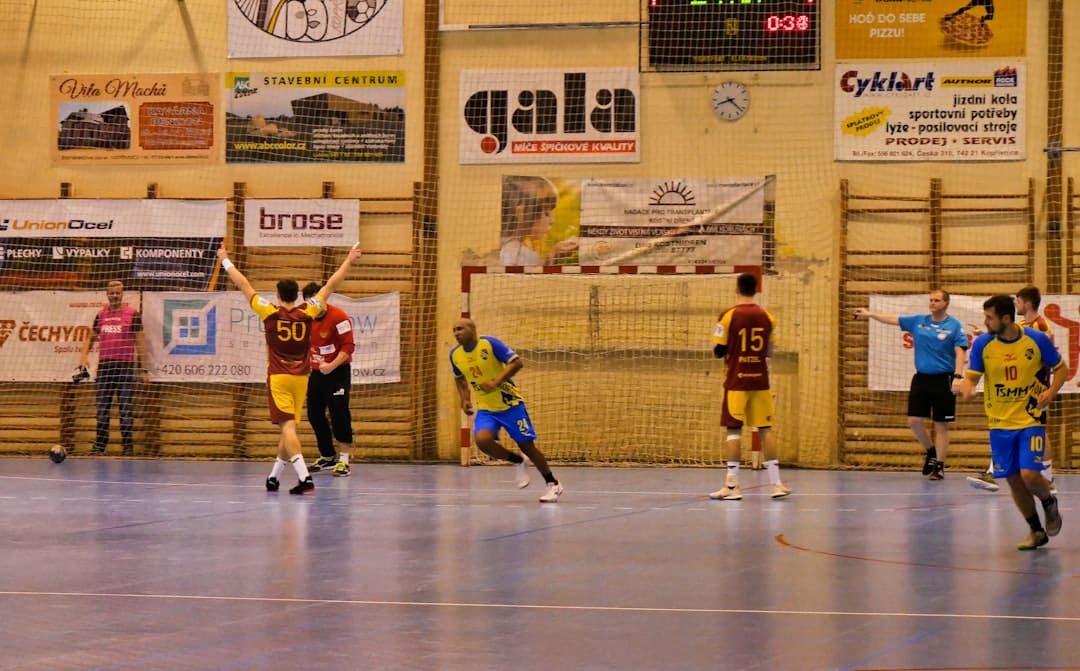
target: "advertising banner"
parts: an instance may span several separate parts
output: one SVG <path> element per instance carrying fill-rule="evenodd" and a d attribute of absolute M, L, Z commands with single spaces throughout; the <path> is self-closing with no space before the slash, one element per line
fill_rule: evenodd
<path fill-rule="evenodd" d="M 459 159 L 462 164 L 558 163 L 638 163 L 640 159 L 639 109 L 640 89 L 638 68 L 577 70 L 465 70 L 460 75 L 460 98 Z"/>
<path fill-rule="evenodd" d="M 70 382 L 80 361 L 82 348 L 91 335 L 95 316 L 107 303 L 104 291 L 86 292 L 46 291 L 21 291 L 6 294 L 0 313 L 0 380 L 11 382 Z M 134 292 L 124 292 L 124 303 L 139 310 L 139 294 Z M 89 354 L 90 371 L 96 372 L 98 352 L 96 346 Z"/>
<path fill-rule="evenodd" d="M 965 2 L 965 0 L 836 0 L 836 59 L 947 59 L 991 57 L 1015 58 L 1024 56 L 1027 30 L 1027 1 L 1023 0 Z"/>
<path fill-rule="evenodd" d="M 908 392 L 915 369 L 911 337 L 896 326 L 870 320 L 869 325 L 868 388 L 873 390 Z M 1060 393 L 1080 393 L 1080 378 L 1077 371 L 1080 355 L 1080 295 L 1047 295 L 1043 294 L 1041 304 L 1041 312 L 1050 325 L 1055 344 L 1069 367 L 1071 375 Z M 870 311 L 878 314 L 913 315 L 929 313 L 927 293 L 910 295 L 871 295 L 869 305 Z M 976 330 L 983 331 L 984 314 L 982 306 L 988 296 L 969 296 L 952 294 L 948 313 L 964 324 L 971 340 Z"/>
<path fill-rule="evenodd" d="M 405 156 L 405 73 L 401 71 L 314 71 L 308 72 L 235 72 L 226 75 L 227 103 L 225 154 L 227 163 L 260 162 L 302 163 L 307 162 L 364 162 L 403 163 Z"/>
<path fill-rule="evenodd" d="M 763 241 L 769 226 L 766 219 L 767 193 L 775 182 L 770 176 L 749 178 L 652 180 L 635 178 L 586 180 L 582 186 L 579 255 L 581 265 L 763 265 Z"/>
<path fill-rule="evenodd" d="M 107 165 L 149 163 L 207 163 L 220 161 L 221 139 L 217 123 L 221 97 L 220 75 L 207 73 L 174 73 L 170 74 L 136 74 L 58 75 L 50 77 L 50 104 L 52 126 L 56 134 L 52 155 L 54 164 Z"/>
<path fill-rule="evenodd" d="M 44 288 L 70 285 L 78 278 L 96 277 L 121 280 L 127 289 L 208 289 L 215 277 L 217 249 L 221 243 L 226 226 L 226 206 L 223 200 L 193 201 L 154 199 L 113 200 L 77 199 L 49 200 L 0 200 L 0 284 L 22 288 Z"/>
<path fill-rule="evenodd" d="M 244 245 L 249 246 L 288 246 L 349 247 L 358 240 L 360 203 L 358 199 L 328 199 L 245 199 L 244 204 Z"/>
<path fill-rule="evenodd" d="M 243 0 L 224 0 L 228 6 L 228 58 L 289 58 L 306 57 L 399 55 L 403 53 L 403 0 L 278 0 L 274 2 Z"/>
<path fill-rule="evenodd" d="M 837 63 L 835 74 L 834 154 L 837 161 L 952 161 L 1023 160 L 1026 156 L 1026 96 L 1027 82 L 1023 63 L 1011 60 L 958 60 L 942 62 L 877 62 Z"/>
<path fill-rule="evenodd" d="M 151 366 L 150 378 L 151 382 L 172 382 L 265 383 L 267 374 L 266 345 L 262 323 L 240 292 L 161 292 L 144 294 L 144 319 L 147 348 Z M 341 308 L 350 316 L 356 346 L 351 367 L 353 384 L 380 384 L 400 381 L 400 295 L 396 292 L 365 299 L 351 299 L 334 293 L 328 301 Z M 260 293 L 268 301 L 277 301 L 272 293 Z"/>

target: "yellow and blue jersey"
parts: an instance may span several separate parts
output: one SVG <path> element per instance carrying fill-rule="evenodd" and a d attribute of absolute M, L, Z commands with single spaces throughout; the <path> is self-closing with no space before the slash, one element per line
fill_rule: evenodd
<path fill-rule="evenodd" d="M 1046 424 L 1046 411 L 1036 409 L 1038 395 L 1045 387 L 1039 379 L 1039 371 L 1045 367 L 1055 370 L 1064 364 L 1050 337 L 1039 331 L 1026 326 L 1016 340 L 1006 341 L 991 334 L 980 335 L 972 344 L 968 370 L 985 376 L 983 393 L 985 409 L 990 429 L 1018 429 Z"/>
<path fill-rule="evenodd" d="M 479 336 L 475 347 L 468 352 L 460 344 L 451 350 L 450 359 L 454 375 L 458 378 L 464 378 L 470 385 L 475 395 L 477 409 L 498 412 L 517 406 L 525 401 L 511 379 L 505 380 L 495 391 L 483 392 L 479 387 L 480 383 L 494 379 L 500 375 L 507 364 L 520 357 L 499 339 L 489 336 Z"/>

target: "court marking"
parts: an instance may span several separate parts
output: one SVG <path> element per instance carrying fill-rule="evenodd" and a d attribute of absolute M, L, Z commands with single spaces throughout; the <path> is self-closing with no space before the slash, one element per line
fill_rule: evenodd
<path fill-rule="evenodd" d="M 346 599 L 316 599 L 289 597 L 269 597 L 202 595 L 30 591 L 0 591 L 0 597 L 133 599 L 138 600 L 164 600 L 315 605 L 378 606 L 479 609 L 626 613 L 643 613 L 737 615 L 763 615 L 859 617 L 883 617 L 890 618 L 1054 622 L 1071 623 L 1080 621 L 1080 616 L 1045 616 L 865 611 L 784 610 L 615 606 L 493 603 Z"/>
<path fill-rule="evenodd" d="M 1035 571 L 1028 571 L 1013 569 L 1002 569 L 956 566 L 903 560 L 885 559 L 819 550 L 794 544 L 787 540 L 783 534 L 777 534 L 773 540 L 788 548 L 825 557 L 903 566 L 929 568 L 953 571 L 1037 576 L 1042 577 L 1061 577 L 1050 573 Z"/>

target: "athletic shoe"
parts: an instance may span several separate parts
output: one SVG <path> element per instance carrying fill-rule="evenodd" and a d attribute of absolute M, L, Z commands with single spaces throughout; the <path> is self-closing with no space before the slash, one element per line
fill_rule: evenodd
<path fill-rule="evenodd" d="M 1046 544 L 1049 542 L 1049 538 L 1045 531 L 1039 530 L 1041 531 L 1032 531 L 1027 538 L 1016 546 L 1018 550 L 1026 551 L 1029 550 L 1033 550 Z"/>
<path fill-rule="evenodd" d="M 1045 518 L 1045 529 L 1047 536 L 1053 537 L 1059 534 L 1062 524 L 1062 519 L 1058 507 L 1058 500 L 1053 496 L 1049 504 L 1044 504 Z"/>
<path fill-rule="evenodd" d="M 518 488 L 526 488 L 530 483 L 530 476 L 528 470 L 528 466 L 527 462 L 523 460 L 523 461 L 515 465 L 515 483 Z"/>
<path fill-rule="evenodd" d="M 742 500 L 742 494 L 741 489 L 737 486 L 726 486 L 720 490 L 710 493 L 709 497 L 714 500 Z"/>
<path fill-rule="evenodd" d="M 994 478 L 990 473 L 985 472 L 977 476 L 967 476 L 966 480 L 971 487 L 985 491 L 994 492 L 999 491 L 1000 487 Z"/>
<path fill-rule="evenodd" d="M 558 483 L 548 483 L 546 493 L 539 498 L 539 502 L 543 503 L 554 502 L 558 502 L 559 498 L 564 491 L 563 484 L 556 482 Z"/>
<path fill-rule="evenodd" d="M 349 465 L 347 463 L 339 461 L 333 468 L 332 472 L 334 476 L 338 476 L 343 477 L 349 476 L 351 472 Z"/>
<path fill-rule="evenodd" d="M 268 477 L 265 484 L 267 491 L 275 492 L 279 490 L 280 484 L 278 478 L 274 477 Z"/>
<path fill-rule="evenodd" d="M 101 446 L 93 445 L 90 451 L 91 455 L 97 456 L 100 455 L 104 455 L 106 451 L 106 446 Z"/>
<path fill-rule="evenodd" d="M 926 451 L 926 453 L 922 470 L 922 475 L 927 476 L 933 472 L 936 462 L 936 449 L 932 448 Z"/>
<path fill-rule="evenodd" d="M 297 485 L 290 489 L 288 493 L 295 495 L 301 495 L 314 492 L 315 486 L 310 475 L 305 480 L 299 481 Z"/>
<path fill-rule="evenodd" d="M 329 470 L 335 467 L 338 462 L 337 456 L 331 457 L 320 456 L 320 457 L 309 465 L 308 468 L 310 472 L 319 472 L 323 470 Z"/>
<path fill-rule="evenodd" d="M 943 480 L 944 476 L 944 464 L 935 460 L 933 463 L 935 467 L 928 477 L 928 480 L 934 481 Z"/>
<path fill-rule="evenodd" d="M 787 487 L 781 483 L 778 483 L 771 486 L 771 498 L 780 498 L 785 497 L 791 494 L 791 489 Z"/>

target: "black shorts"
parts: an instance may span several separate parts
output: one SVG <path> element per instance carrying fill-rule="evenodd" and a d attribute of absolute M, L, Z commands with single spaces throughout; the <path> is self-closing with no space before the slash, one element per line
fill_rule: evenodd
<path fill-rule="evenodd" d="M 956 396 L 952 391 L 953 373 L 931 374 L 916 373 L 912 378 L 908 400 L 908 407 L 907 416 L 912 417 L 930 418 L 936 422 L 951 422 L 955 420 Z"/>

